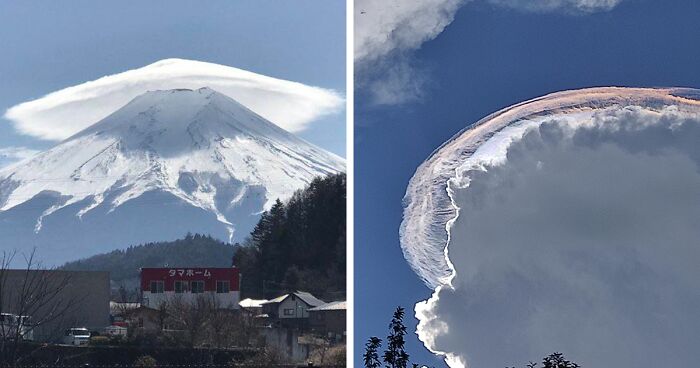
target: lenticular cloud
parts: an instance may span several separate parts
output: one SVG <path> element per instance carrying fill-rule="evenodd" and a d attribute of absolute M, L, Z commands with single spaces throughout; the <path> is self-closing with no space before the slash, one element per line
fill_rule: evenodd
<path fill-rule="evenodd" d="M 13 106 L 5 112 L 5 118 L 13 122 L 19 132 L 47 140 L 63 140 L 98 121 L 127 103 L 133 98 L 146 92 L 155 90 L 212 88 L 234 99 L 270 121 L 291 132 L 301 132 L 313 121 L 321 116 L 341 111 L 344 99 L 335 91 L 270 77 L 223 65 L 198 61 L 179 59 L 165 59 L 143 67 L 108 76 L 57 91 L 40 98 Z"/>
<path fill-rule="evenodd" d="M 487 117 L 454 136 L 418 168 L 406 191 L 404 217 L 400 234 L 405 257 L 424 282 L 436 290 L 431 299 L 417 304 L 418 336 L 430 350 L 443 355 L 451 366 L 483 367 L 520 365 L 558 350 L 585 367 L 692 366 L 700 357 L 694 343 L 700 340 L 700 286 L 696 283 L 700 276 L 700 140 L 700 91 L 688 89 L 597 88 L 556 93 L 509 107 Z"/>

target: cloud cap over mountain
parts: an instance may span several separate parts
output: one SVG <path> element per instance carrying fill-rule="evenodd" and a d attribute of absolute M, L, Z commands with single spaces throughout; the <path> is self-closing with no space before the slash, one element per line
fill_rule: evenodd
<path fill-rule="evenodd" d="M 21 133 L 47 140 L 63 140 L 98 121 L 124 105 L 135 97 L 147 91 L 183 88 L 194 89 L 210 87 L 238 101 L 268 120 L 291 132 L 298 132 L 303 130 L 316 119 L 324 115 L 342 111 L 344 99 L 339 93 L 331 90 L 270 77 L 219 64 L 181 59 L 165 59 L 143 67 L 104 77 L 60 90 L 34 100 L 21 103 L 8 109 L 4 115 Z"/>

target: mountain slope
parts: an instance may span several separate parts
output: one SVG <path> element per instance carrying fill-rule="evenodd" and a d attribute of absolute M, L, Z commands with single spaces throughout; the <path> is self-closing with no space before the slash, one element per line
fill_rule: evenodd
<path fill-rule="evenodd" d="M 240 240 L 247 235 L 262 211 L 270 208 L 277 198 L 285 199 L 317 177 L 344 171 L 344 160 L 313 145 L 274 125 L 230 98 L 208 88 L 195 90 L 172 90 L 147 92 L 99 122 L 31 159 L 0 171 L 0 244 L 15 244 L 21 252 L 37 246 L 40 257 L 54 264 L 110 250 L 124 244 L 176 238 L 187 231 L 205 233 L 230 241 Z"/>

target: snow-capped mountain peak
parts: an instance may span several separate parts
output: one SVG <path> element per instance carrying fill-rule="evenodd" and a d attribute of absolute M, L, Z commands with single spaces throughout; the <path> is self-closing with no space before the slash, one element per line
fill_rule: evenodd
<path fill-rule="evenodd" d="M 32 209 L 41 207 L 32 229 L 37 234 L 43 231 L 46 221 L 61 212 L 63 218 L 70 214 L 79 221 L 101 208 L 108 215 L 133 200 L 141 207 L 157 210 L 162 201 L 175 202 L 197 208 L 215 216 L 217 222 L 226 229 L 231 239 L 245 237 L 258 213 L 269 208 L 276 199 L 284 199 L 305 186 L 315 177 L 344 171 L 344 160 L 299 138 L 268 121 L 231 98 L 205 87 L 196 90 L 184 89 L 149 91 L 135 98 L 123 107 L 93 125 L 29 160 L 0 171 L 0 217 L 6 217 L 28 206 Z M 168 199 L 150 200 L 153 193 L 164 195 Z"/>

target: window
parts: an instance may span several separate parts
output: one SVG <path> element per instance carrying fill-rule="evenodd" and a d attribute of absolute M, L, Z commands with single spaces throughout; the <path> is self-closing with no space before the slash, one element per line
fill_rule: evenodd
<path fill-rule="evenodd" d="M 283 314 L 286 316 L 290 316 L 295 315 L 295 310 L 292 308 L 288 308 L 290 309 L 284 309 Z"/>
<path fill-rule="evenodd" d="M 153 293 L 163 293 L 164 291 L 164 282 L 162 281 L 151 281 L 150 284 L 150 292 Z"/>
<path fill-rule="evenodd" d="M 204 281 L 192 281 L 191 284 L 191 293 L 203 293 L 204 291 Z"/>
<path fill-rule="evenodd" d="M 174 285 L 175 293 L 179 293 L 178 294 L 186 292 L 188 288 L 188 282 L 186 281 L 178 281 L 180 280 L 176 281 L 175 280 Z"/>
<path fill-rule="evenodd" d="M 216 292 L 219 293 L 229 293 L 230 289 L 230 282 L 228 281 L 217 281 L 216 284 Z"/>

